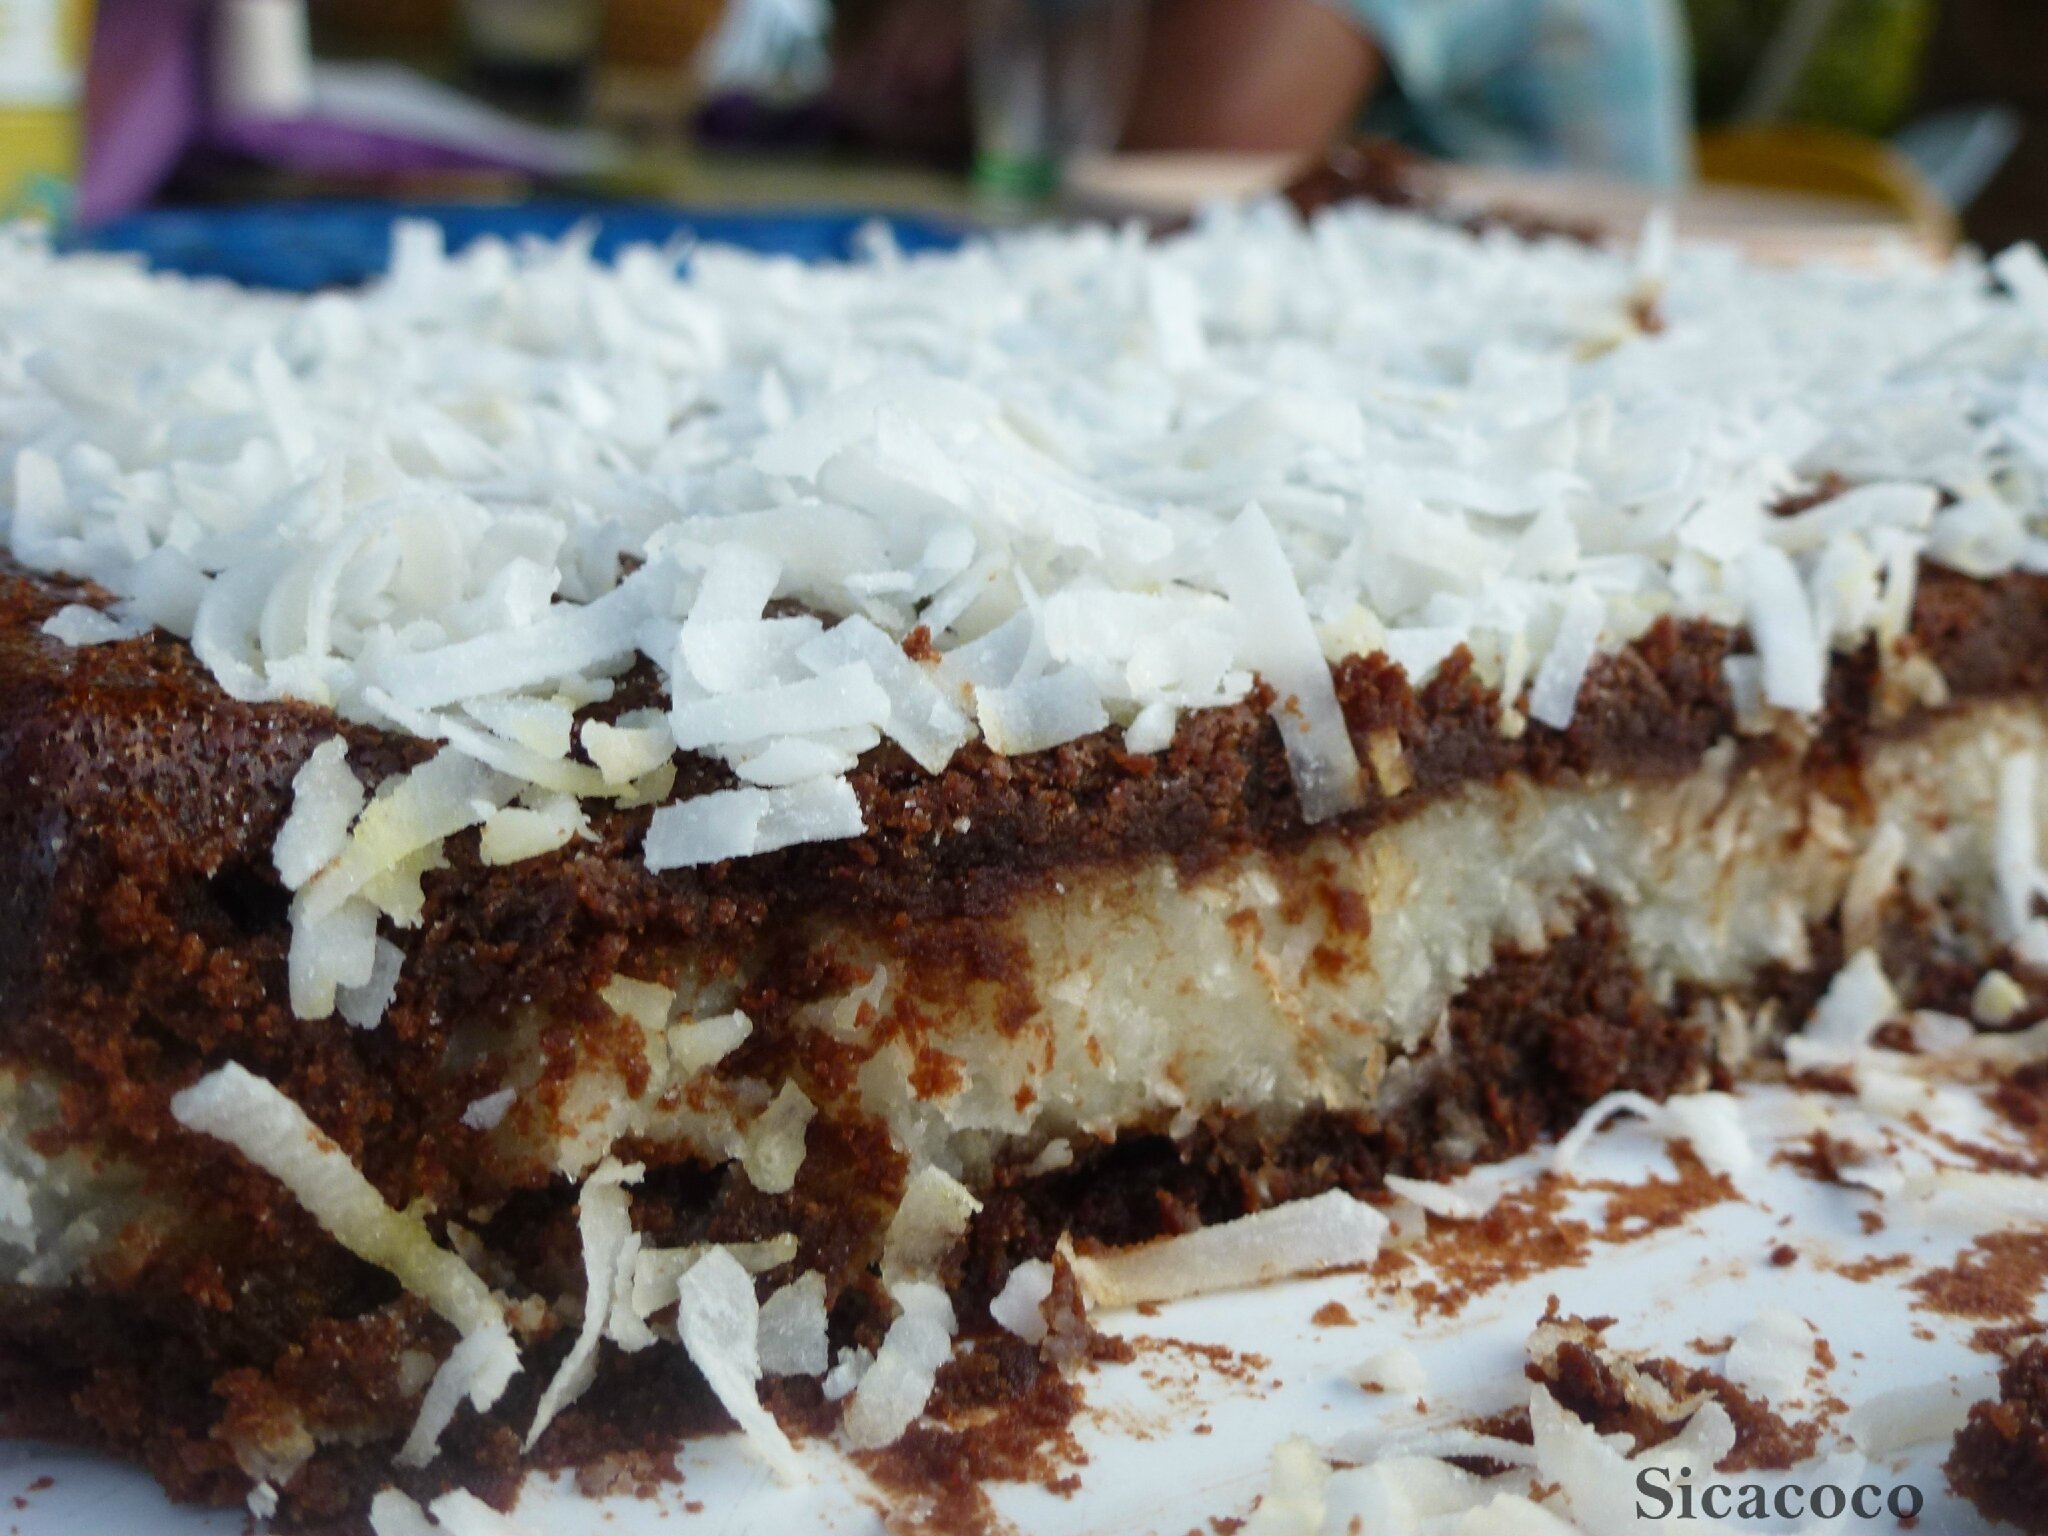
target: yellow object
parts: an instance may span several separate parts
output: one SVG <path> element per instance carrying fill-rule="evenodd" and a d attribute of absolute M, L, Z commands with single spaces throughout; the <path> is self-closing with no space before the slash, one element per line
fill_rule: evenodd
<path fill-rule="evenodd" d="M 1697 148 L 1701 179 L 1710 183 L 1759 188 L 1880 205 L 1903 218 L 1919 239 L 1936 251 L 1952 248 L 1961 236 L 1956 214 L 1904 157 L 1880 142 L 1838 130 L 1803 124 L 1719 131 L 1702 135 Z"/>
<path fill-rule="evenodd" d="M 83 81 L 92 12 L 91 0 L 0 0 L 0 219 L 29 216 L 60 220 L 68 214 L 79 168 L 83 121 Z"/>

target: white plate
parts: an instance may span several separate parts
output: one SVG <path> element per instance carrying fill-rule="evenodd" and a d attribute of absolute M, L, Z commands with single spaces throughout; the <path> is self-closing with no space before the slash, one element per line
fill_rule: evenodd
<path fill-rule="evenodd" d="M 1089 1457 L 1078 1493 L 1065 1499 L 1030 1486 L 993 1489 L 997 1509 L 1019 1529 L 1051 1536 L 1149 1532 L 1178 1536 L 1221 1516 L 1244 1516 L 1264 1487 L 1271 1448 L 1293 1435 L 1358 1461 L 1388 1437 L 1501 1409 L 1524 1399 L 1523 1342 L 1553 1293 L 1567 1313 L 1615 1316 L 1614 1342 L 1713 1366 L 1688 1341 L 1735 1335 L 1765 1307 L 1786 1307 L 1814 1324 L 1838 1362 L 1816 1389 L 1857 1405 L 1885 1388 L 1939 1381 L 1974 1399 L 1997 1363 L 1967 1345 L 1976 1323 L 1911 1309 L 1903 1285 L 1915 1270 L 1857 1283 L 1830 1267 L 1868 1257 L 1910 1252 L 1917 1268 L 1947 1262 L 1981 1230 L 1947 1213 L 1816 1181 L 1768 1159 L 1844 1102 L 1762 1086 L 1741 1095 L 1759 1164 L 1737 1180 L 1745 1199 L 1705 1208 L 1672 1229 L 1620 1245 L 1594 1245 L 1584 1265 L 1545 1272 L 1475 1297 L 1453 1316 L 1424 1315 L 1391 1277 L 1336 1275 L 1176 1304 L 1151 1317 L 1125 1313 L 1102 1322 L 1140 1345 L 1135 1363 L 1092 1370 L 1081 1438 Z M 661 1501 L 586 1501 L 558 1484 L 529 1487 L 516 1520 L 538 1536 L 643 1536 L 699 1529 L 727 1536 L 879 1532 L 885 1500 L 825 1447 L 809 1448 L 819 1479 L 806 1489 L 779 1489 L 732 1438 L 693 1443 L 682 1452 L 683 1485 Z M 17 1444 L 0 1449 L 0 1504 L 21 1536 L 147 1531 L 165 1536 L 229 1536 L 247 1529 L 243 1515 L 172 1509 L 141 1473 L 73 1453 Z M 1928 1499 L 1920 1530 L 1962 1534 L 1992 1529 L 1947 1493 L 1939 1470 L 1946 1439 L 1872 1465 L 1866 1481 L 1915 1483 Z M 1632 1183 L 1672 1171 L 1661 1142 L 1640 1122 L 1622 1122 L 1596 1139 L 1573 1174 Z M 1415 1348 L 1428 1370 L 1427 1410 L 1353 1386 L 1345 1371 L 1397 1342 Z M 1267 1358 L 1256 1372 L 1222 1371 L 1156 1339 L 1213 1344 Z M 1544 1162 L 1535 1156 L 1475 1175 L 1475 1187 L 1528 1180 Z M 1328 1301 L 1342 1302 L 1356 1326 L 1319 1327 L 1311 1317 Z M 1886 1229 L 1866 1235 L 1857 1215 L 1874 1207 L 1885 1211 Z M 1581 1189 L 1574 1208 L 1598 1213 L 1607 1196 Z M 1797 1261 L 1780 1267 L 1769 1256 L 1782 1243 L 1797 1249 Z M 1910 1146 L 1900 1161 L 1926 1160 Z M 1811 1416 L 1785 1404 L 1787 1419 Z"/>

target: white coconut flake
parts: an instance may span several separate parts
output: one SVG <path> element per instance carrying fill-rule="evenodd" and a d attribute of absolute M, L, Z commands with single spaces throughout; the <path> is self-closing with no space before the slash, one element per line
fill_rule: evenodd
<path fill-rule="evenodd" d="M 1493 1202 L 1480 1199 L 1467 1189 L 1447 1184 L 1436 1183 L 1390 1174 L 1385 1177 L 1386 1188 L 1392 1193 L 1420 1207 L 1431 1215 L 1449 1220 L 1468 1221 L 1483 1216 Z"/>
<path fill-rule="evenodd" d="M 569 754 L 574 723 L 573 711 L 560 700 L 517 697 L 493 697 L 464 701 L 464 711 L 490 731 L 542 757 L 561 758 Z"/>
<path fill-rule="evenodd" d="M 1231 601 L 1239 627 L 1238 658 L 1258 673 L 1275 694 L 1274 712 L 1305 819 L 1320 822 L 1361 805 L 1364 793 L 1362 773 L 1326 661 L 1288 558 L 1265 511 L 1256 504 L 1246 507 L 1218 539 L 1214 552 L 1216 578 Z"/>
<path fill-rule="evenodd" d="M 888 709 L 880 729 L 929 772 L 940 772 L 969 736 L 969 723 L 964 713 L 947 697 L 926 667 L 910 659 L 900 644 L 867 619 L 857 615 L 843 621 L 799 651 L 800 660 L 818 674 L 828 674 L 843 666 L 861 664 L 887 697 Z"/>
<path fill-rule="evenodd" d="M 1971 1002 L 1972 1017 L 1979 1023 L 1995 1029 L 2010 1023 L 2028 1003 L 2028 993 L 2009 973 L 1995 969 L 1986 973 L 1973 991 Z"/>
<path fill-rule="evenodd" d="M 1927 546 L 1929 559 L 1978 579 L 1987 579 L 2011 572 L 2024 559 L 2029 542 L 2028 525 L 2016 509 L 1995 498 L 1979 497 L 1962 500 L 1934 515 Z"/>
<path fill-rule="evenodd" d="M 676 747 L 688 751 L 737 746 L 779 737 L 868 726 L 879 728 L 890 718 L 890 700 L 864 663 L 840 666 L 810 679 L 679 704 L 669 716 Z"/>
<path fill-rule="evenodd" d="M 1791 516 L 1772 518 L 1764 530 L 1771 544 L 1791 555 L 1823 550 L 1848 533 L 1870 533 L 1886 527 L 1919 532 L 1930 527 L 1941 499 L 1939 492 L 1928 486 L 1894 482 L 1875 482 L 1858 485 Z"/>
<path fill-rule="evenodd" d="M 1937 1056 L 1966 1051 L 1981 1038 L 1977 1030 L 1968 1019 L 1937 1011 L 1924 1009 L 1915 1011 L 1909 1020 L 1914 1050 L 1924 1055 Z"/>
<path fill-rule="evenodd" d="M 824 1276 L 817 1271 L 809 1271 L 774 1292 L 762 1303 L 760 1325 L 760 1359 L 764 1375 L 822 1377 L 827 1371 L 830 1363 Z"/>
<path fill-rule="evenodd" d="M 15 454 L 13 472 L 13 503 L 14 543 L 17 553 L 35 565 L 62 551 L 61 536 L 74 533 L 77 526 L 62 468 L 46 453 L 32 447 L 23 447 Z"/>
<path fill-rule="evenodd" d="M 1105 1254 L 1075 1256 L 1071 1262 L 1082 1291 L 1092 1307 L 1111 1309 L 1249 1287 L 1287 1276 L 1371 1263 L 1390 1229 L 1386 1217 L 1340 1190 L 1305 1199 L 1185 1234 Z"/>
<path fill-rule="evenodd" d="M 1806 590 L 1791 559 L 1773 545 L 1753 545 L 1740 560 L 1740 573 L 1747 592 L 1746 619 L 1762 665 L 1762 687 L 1765 701 L 1774 707 L 1806 714 L 1818 713 L 1823 701 L 1826 655 Z"/>
<path fill-rule="evenodd" d="M 1754 1162 L 1754 1149 L 1744 1128 L 1740 1105 L 1733 1095 L 1717 1092 L 1674 1096 L 1661 1103 L 1629 1089 L 1609 1094 L 1591 1105 L 1552 1150 L 1552 1166 L 1560 1172 L 1569 1172 L 1594 1137 L 1617 1117 L 1626 1114 L 1638 1116 L 1657 1134 L 1686 1141 L 1708 1170 L 1732 1175 L 1746 1171 Z"/>
<path fill-rule="evenodd" d="M 135 639 L 148 632 L 148 626 L 122 620 L 99 609 L 84 605 L 72 604 L 61 607 L 41 625 L 41 632 L 70 647 L 86 647 Z"/>
<path fill-rule="evenodd" d="M 385 1488 L 374 1495 L 370 1508 L 370 1527 L 375 1536 L 438 1536 L 438 1529 L 429 1519 L 424 1509 L 408 1496 L 397 1489 Z"/>
<path fill-rule="evenodd" d="M 858 751 L 831 742 L 787 736 L 757 748 L 742 749 L 731 754 L 732 767 L 744 782 L 766 788 L 783 788 L 813 780 L 833 778 L 850 771 L 858 761 Z"/>
<path fill-rule="evenodd" d="M 273 860 L 286 888 L 295 891 L 340 856 L 347 844 L 349 830 L 367 801 L 365 788 L 346 764 L 347 742 L 337 735 L 315 748 L 293 778 L 293 806 L 274 843 Z"/>
<path fill-rule="evenodd" d="M 656 871 L 692 867 L 761 854 L 809 842 L 829 841 L 857 836 L 865 829 L 865 820 L 853 786 L 841 779 L 826 779 L 775 789 L 721 790 L 657 809 L 644 842 L 648 867 Z"/>
<path fill-rule="evenodd" d="M 1309 1439 L 1297 1436 L 1281 1441 L 1272 1452 L 1267 1489 L 1240 1529 L 1249 1536 L 1322 1536 L 1331 1468 Z"/>
<path fill-rule="evenodd" d="M 494 1407 L 521 1366 L 516 1346 L 503 1324 L 481 1329 L 460 1340 L 429 1382 L 413 1427 L 394 1460 L 402 1467 L 419 1468 L 430 1464 L 438 1452 L 440 1439 L 464 1399 L 480 1414 Z"/>
<path fill-rule="evenodd" d="M 1991 264 L 1992 271 L 2019 303 L 2024 312 L 2037 326 L 2048 320 L 2048 263 L 2034 244 L 2029 242 L 2016 245 L 1996 257 Z"/>
<path fill-rule="evenodd" d="M 1798 1071 L 1848 1063 L 1864 1050 L 1878 1029 L 1901 1012 L 1901 1004 L 1873 950 L 1865 949 L 1854 955 L 1829 984 L 1805 1029 L 1786 1042 L 1787 1061 Z"/>
<path fill-rule="evenodd" d="M 989 1306 L 990 1316 L 1000 1326 L 1029 1344 L 1038 1345 L 1046 1337 L 1048 1326 L 1042 1309 L 1053 1288 L 1054 1272 L 1050 1264 L 1042 1260 L 1028 1260 L 1015 1265 Z"/>
<path fill-rule="evenodd" d="M 1552 1151 L 1552 1167 L 1564 1173 L 1574 1166 L 1586 1147 L 1612 1121 L 1623 1114 L 1632 1114 L 1654 1123 L 1661 1119 L 1662 1107 L 1655 1101 L 1634 1090 L 1619 1090 L 1603 1097 L 1588 1107 L 1571 1129 L 1559 1139 Z"/>
<path fill-rule="evenodd" d="M 1075 1160 L 1072 1143 L 1067 1138 L 1055 1138 L 1041 1148 L 1025 1168 L 1030 1175 L 1042 1175 L 1059 1171 L 1073 1165 Z"/>
<path fill-rule="evenodd" d="M 1573 586 L 1566 600 L 1554 639 L 1534 679 L 1528 696 L 1527 713 L 1537 722 L 1561 730 L 1571 725 L 1584 677 L 1597 652 L 1606 614 L 1605 601 L 1589 586 L 1583 583 Z"/>
<path fill-rule="evenodd" d="M 648 711 L 621 717 L 615 724 L 593 720 L 584 722 L 579 729 L 579 739 L 583 749 L 609 786 L 626 786 L 670 762 L 676 747 L 665 715 Z"/>
<path fill-rule="evenodd" d="M 1530 1391 L 1530 1414 L 1538 1479 L 1560 1490 L 1576 1525 L 1590 1532 L 1621 1532 L 1637 1529 L 1638 1474 L 1647 1465 L 1660 1465 L 1674 1477 L 1684 1467 L 1696 1478 L 1709 1475 L 1717 1457 L 1711 1452 L 1733 1447 L 1733 1430 L 1718 1403 L 1698 1409 L 1688 1430 L 1705 1421 L 1721 1431 L 1707 1447 L 1684 1446 L 1676 1440 L 1631 1460 L 1592 1428 L 1560 1406 L 1540 1385 Z"/>
<path fill-rule="evenodd" d="M 1738 1332 L 1726 1354 L 1723 1372 L 1730 1380 L 1778 1405 L 1803 1394 L 1815 1356 L 1815 1333 L 1799 1316 L 1778 1307 L 1761 1312 Z"/>
<path fill-rule="evenodd" d="M 751 1184 L 766 1195 L 787 1193 L 793 1186 L 804 1157 L 806 1129 L 817 1111 L 811 1101 L 796 1084 L 786 1082 L 772 1101 L 745 1130 L 739 1158 Z"/>
<path fill-rule="evenodd" d="M 457 751 L 448 748 L 415 770 L 383 785 L 358 816 L 344 851 L 301 890 L 302 917 L 314 922 L 339 910 L 350 898 L 361 894 L 374 879 L 398 869 L 405 860 L 482 821 L 494 810 L 512 800 L 517 784 Z"/>
<path fill-rule="evenodd" d="M 977 688 L 975 694 L 977 719 L 986 740 L 994 751 L 1014 756 L 1045 750 L 1107 727 L 1109 719 L 1096 683 L 1082 668 L 1071 666 L 1003 688 Z"/>
<path fill-rule="evenodd" d="M 644 1169 L 607 1158 L 588 1177 L 580 1195 L 578 1223 L 585 1275 L 584 1316 L 578 1335 L 541 1397 L 523 1446 L 529 1452 L 558 1414 L 577 1399 L 596 1379 L 597 1355 L 610 1314 L 614 1291 L 629 1287 L 634 1253 L 629 1197 L 624 1186 L 640 1179 Z"/>
<path fill-rule="evenodd" d="M 1495 1491 L 1495 1485 L 1428 1454 L 1386 1455 L 1363 1465 L 1335 1470 L 1326 1489 L 1326 1529 L 1337 1536 L 1371 1533 L 1375 1536 L 1425 1536 L 1447 1520 L 1470 1517 L 1476 1512 L 1516 1497 Z M 1515 1536 L 1552 1536 L 1552 1532 L 1533 1529 Z"/>
<path fill-rule="evenodd" d="M 313 915 L 303 892 L 291 909 L 292 935 L 287 957 L 288 993 L 295 1015 L 307 1019 L 327 1018 L 335 1012 L 340 996 L 355 989 L 367 989 L 375 976 L 378 956 L 378 909 L 366 900 L 351 898 L 322 914 Z"/>
<path fill-rule="evenodd" d="M 1943 1167 L 1930 1172 L 1907 1174 L 1898 1188 L 1904 1202 L 1925 1208 L 1941 1209 L 1963 1220 L 1986 1225 L 2011 1221 L 2048 1224 L 2048 1184 L 2031 1176 Z"/>
<path fill-rule="evenodd" d="M 973 1216 L 982 1205 L 958 1180 L 936 1166 L 924 1165 L 911 1176 L 885 1234 L 881 1264 L 884 1283 L 893 1287 L 904 1282 L 933 1279 L 946 1256 L 966 1233 Z"/>
<path fill-rule="evenodd" d="M 503 1310 L 487 1285 L 459 1257 L 437 1246 L 420 1216 L 392 1210 L 341 1149 L 292 1101 L 271 1084 L 231 1062 L 174 1096 L 171 1113 L 187 1129 L 222 1140 L 284 1184 L 314 1219 L 352 1254 L 387 1271 L 466 1336 L 503 1325 Z"/>
<path fill-rule="evenodd" d="M 821 1392 L 827 1402 L 840 1402 L 852 1394 L 873 1364 L 874 1356 L 872 1352 L 860 1347 L 849 1346 L 842 1349 L 821 1383 Z"/>
<path fill-rule="evenodd" d="M 1992 852 L 2003 937 L 2010 941 L 2021 937 L 2034 915 L 2036 899 L 2043 891 L 2044 878 L 2040 863 L 2040 831 L 2037 811 L 2038 760 L 2034 754 L 2023 752 L 2010 755 L 2001 766 Z"/>
<path fill-rule="evenodd" d="M 1714 1173 L 1734 1175 L 1746 1172 L 1754 1165 L 1755 1149 L 1745 1129 L 1741 1105 L 1734 1095 L 1721 1092 L 1705 1092 L 1697 1094 L 1673 1096 L 1664 1103 L 1660 1117 L 1667 1134 L 1687 1141 L 1704 1166 Z"/>
<path fill-rule="evenodd" d="M 1937 1089 L 1920 1077 L 1885 1066 L 1872 1055 L 1856 1061 L 1852 1071 L 1858 1105 L 1882 1118 L 1900 1119 L 1937 1110 L 1940 1100 Z M 1858 1183 L 1881 1192 L 1897 1188 L 1902 1175 L 1896 1167 L 1878 1163 L 1844 1174 L 1845 1181 Z"/>
<path fill-rule="evenodd" d="M 556 603 L 537 621 L 388 662 L 371 670 L 368 680 L 410 709 L 429 710 L 493 694 L 506 694 L 557 682 L 631 656 L 644 612 L 642 591 L 624 584 L 587 605 Z"/>
<path fill-rule="evenodd" d="M 154 550 L 129 571 L 122 583 L 126 612 L 136 620 L 178 635 L 190 635 L 210 585 L 210 578 L 182 551 L 168 545 Z"/>
<path fill-rule="evenodd" d="M 404 953 L 398 946 L 380 937 L 375 942 L 368 976 L 361 984 L 336 986 L 335 1009 L 350 1025 L 365 1029 L 374 1028 L 380 1023 L 395 997 L 402 972 Z"/>
<path fill-rule="evenodd" d="M 1912 1384 L 1881 1391 L 1858 1403 L 1842 1420 L 1843 1431 L 1866 1457 L 1887 1458 L 1920 1445 L 1948 1443 L 1966 1421 L 1972 1404 L 1997 1392 L 1996 1377 L 1987 1373 L 1977 1377 Z"/>
<path fill-rule="evenodd" d="M 735 1012 L 702 1019 L 678 1021 L 667 1028 L 667 1042 L 670 1078 L 673 1082 L 683 1083 L 714 1066 L 739 1047 L 752 1033 L 752 1024 L 744 1012 Z"/>
<path fill-rule="evenodd" d="M 783 1234 L 765 1241 L 659 1248 L 640 1247 L 634 1251 L 630 1283 L 622 1288 L 613 1308 L 612 1337 L 630 1348 L 644 1347 L 653 1337 L 641 1338 L 641 1325 L 660 1310 L 676 1304 L 681 1280 L 714 1246 L 750 1274 L 765 1274 L 793 1262 L 798 1250 L 794 1234 Z"/>
<path fill-rule="evenodd" d="M 1530 1468 L 1536 1463 L 1533 1448 L 1521 1442 L 1460 1427 L 1447 1427 L 1385 1433 L 1383 1429 L 1358 1433 L 1341 1438 L 1332 1448 L 1333 1455 L 1342 1460 L 1402 1466 L 1420 1458 L 1485 1458 L 1510 1468 Z M 1422 1388 L 1404 1390 L 1399 1394 L 1420 1396 Z"/>
<path fill-rule="evenodd" d="M 483 821 L 479 845 L 480 858 L 485 865 L 509 865 L 558 850 L 589 831 L 588 816 L 573 795 L 555 794 L 540 796 L 533 807 L 508 806 L 495 810 Z"/>
<path fill-rule="evenodd" d="M 872 1450 L 893 1443 L 920 1416 L 935 1386 L 937 1373 L 950 1357 L 956 1322 L 950 1300 L 940 1286 L 922 1282 L 906 1282 L 890 1289 L 900 1309 L 869 1366 L 863 1371 L 842 1419 L 841 1434 L 854 1450 Z"/>
<path fill-rule="evenodd" d="M 1142 707 L 1124 730 L 1124 747 L 1128 753 L 1150 755 L 1165 751 L 1174 739 L 1180 712 L 1177 706 L 1156 700 Z"/>
<path fill-rule="evenodd" d="M 496 1091 L 471 1102 L 465 1109 L 462 1116 L 463 1125 L 483 1133 L 493 1130 L 502 1122 L 517 1098 L 516 1090 L 508 1087 Z"/>
<path fill-rule="evenodd" d="M 1408 1346 L 1396 1345 L 1370 1356 L 1349 1373 L 1354 1382 L 1369 1389 L 1399 1396 L 1420 1395 L 1429 1390 L 1429 1375 L 1420 1357 Z"/>
<path fill-rule="evenodd" d="M 677 1300 L 677 1327 L 686 1352 L 724 1408 L 737 1422 L 749 1445 L 783 1484 L 799 1484 L 809 1481 L 802 1462 L 784 1431 L 758 1399 L 761 1366 L 759 1347 L 760 1311 L 751 1277 L 732 1256 L 716 1248 L 705 1253 L 679 1280 Z"/>

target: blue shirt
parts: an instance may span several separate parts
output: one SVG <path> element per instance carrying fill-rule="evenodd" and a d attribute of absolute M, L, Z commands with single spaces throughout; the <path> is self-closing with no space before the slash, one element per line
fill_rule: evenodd
<path fill-rule="evenodd" d="M 1430 148 L 1452 159 L 1534 168 L 1571 169 L 1622 177 L 1668 189 L 1691 173 L 1690 67 L 1687 31 L 1677 0 L 1332 0 L 1364 26 L 1388 61 L 1416 126 Z"/>

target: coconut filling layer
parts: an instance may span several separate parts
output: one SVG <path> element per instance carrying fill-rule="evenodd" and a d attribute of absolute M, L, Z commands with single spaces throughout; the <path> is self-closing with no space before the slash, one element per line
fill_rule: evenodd
<path fill-rule="evenodd" d="M 1404 1062 L 1426 1051 L 1456 993 L 1491 967 L 1500 945 L 1533 952 L 1576 926 L 1589 895 L 1605 895 L 1621 916 L 1631 959 L 1660 999 L 1684 985 L 1739 991 L 1765 966 L 1810 967 L 1810 929 L 1841 910 L 1847 953 L 1875 942 L 1881 906 L 1896 893 L 1936 906 L 1987 951 L 2022 936 L 2038 876 L 2036 830 L 2048 807 L 2048 777 L 2030 768 L 2048 749 L 2048 709 L 2028 702 L 1966 706 L 1918 733 L 1875 746 L 1861 770 L 1868 810 L 1858 815 L 1819 793 L 1791 760 L 1744 761 L 1736 742 L 1723 742 L 1690 776 L 1662 782 L 1608 778 L 1565 789 L 1512 780 L 1462 791 L 1363 838 L 1326 833 L 1292 851 L 1249 853 L 1191 879 L 1167 861 L 1070 877 L 980 924 L 984 939 L 1009 947 L 1016 961 L 999 980 L 966 980 L 939 962 L 910 959 L 856 926 L 818 931 L 812 946 L 867 973 L 863 983 L 794 1015 L 801 1038 L 788 1059 L 865 1057 L 845 1098 L 831 1102 L 815 1081 L 773 1082 L 724 1074 L 718 1063 L 753 1027 L 733 1006 L 744 978 L 672 994 L 630 982 L 615 987 L 614 1005 L 645 1027 L 647 1088 L 633 1095 L 615 1040 L 573 1077 L 556 1111 L 512 1109 L 499 1132 L 505 1151 L 580 1173 L 620 1136 L 716 1162 L 740 1157 L 762 1189 L 787 1189 L 813 1107 L 882 1121 L 913 1165 L 933 1164 L 971 1182 L 999 1160 L 1062 1160 L 1060 1143 L 1142 1129 L 1183 1133 L 1215 1111 L 1280 1125 L 1308 1109 L 1371 1110 L 1399 1091 Z M 1722 1049 L 1740 1054 L 1747 1020 L 1724 1008 Z M 2029 839 L 2015 862 L 2010 831 L 2019 824 Z"/>

